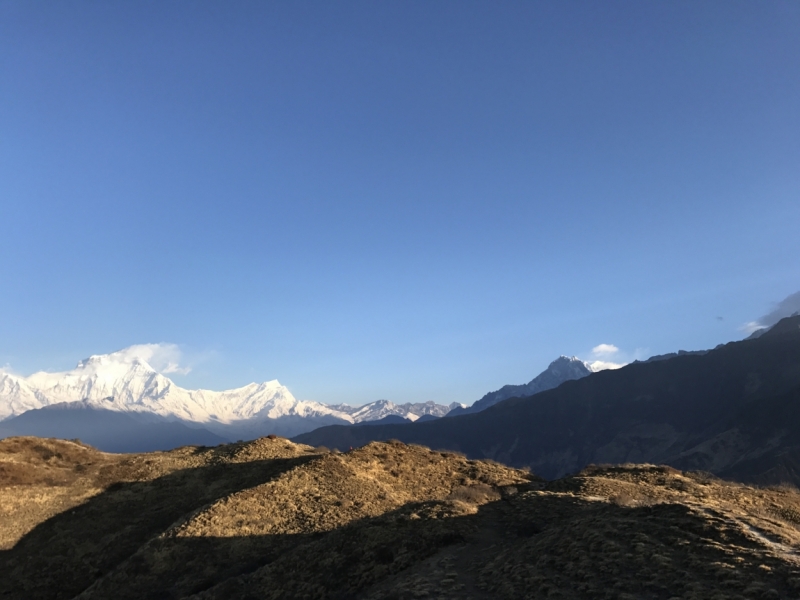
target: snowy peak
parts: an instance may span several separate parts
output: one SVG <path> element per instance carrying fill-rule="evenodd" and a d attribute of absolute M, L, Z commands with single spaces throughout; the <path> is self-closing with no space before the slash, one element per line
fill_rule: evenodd
<path fill-rule="evenodd" d="M 566 381 L 582 378 L 594 372 L 590 365 L 576 357 L 568 357 L 563 355 L 551 362 L 548 368 L 524 386 L 530 391 L 529 395 L 555 387 Z"/>
<path fill-rule="evenodd" d="M 588 364 L 576 357 L 569 357 L 562 355 L 550 363 L 546 369 L 525 385 L 507 385 L 493 392 L 487 394 L 467 409 L 454 409 L 450 416 L 479 412 L 501 401 L 514 397 L 525 397 L 557 387 L 566 381 L 579 379 L 594 372 Z"/>
<path fill-rule="evenodd" d="M 183 389 L 151 365 L 148 359 L 158 350 L 159 345 L 141 345 L 104 355 L 94 355 L 80 361 L 73 370 L 59 373 L 38 372 L 26 378 L 0 371 L 0 420 L 19 415 L 27 411 L 61 403 L 80 402 L 113 411 L 149 413 L 163 417 L 213 425 L 292 417 L 311 422 L 322 417 L 352 423 L 377 420 L 394 414 L 413 421 L 424 415 L 443 416 L 452 408 L 431 402 L 397 405 L 388 400 L 381 400 L 359 407 L 344 405 L 329 406 L 318 402 L 297 399 L 277 380 L 249 384 L 240 388 L 222 391 Z M 171 373 L 178 370 L 178 365 L 159 360 Z"/>
<path fill-rule="evenodd" d="M 148 410 L 148 406 L 167 396 L 174 384 L 169 379 L 158 373 L 144 360 L 137 358 L 128 358 L 122 352 L 106 355 L 96 355 L 83 360 L 71 371 L 57 373 L 37 372 L 25 380 L 42 404 L 36 408 L 62 402 L 85 401 L 92 403 L 102 403 L 104 407 L 119 410 Z M 153 411 L 163 415 L 164 411 Z"/>
<path fill-rule="evenodd" d="M 355 411 L 351 415 L 356 423 L 368 421 L 375 421 L 391 415 L 399 416 L 416 420 L 419 416 L 410 414 L 389 400 L 382 399 L 362 406 Z"/>
<path fill-rule="evenodd" d="M 0 420 L 34 409 L 60 403 L 82 401 L 115 411 L 152 413 L 164 417 L 204 423 L 213 422 L 223 423 L 256 418 L 276 418 L 284 416 L 302 416 L 336 415 L 336 412 L 319 403 L 296 400 L 289 391 L 276 380 L 220 392 L 205 390 L 185 390 L 152 367 L 142 354 L 150 346 L 137 346 L 105 355 L 94 355 L 79 362 L 74 370 L 59 373 L 37 372 L 27 378 L 0 372 Z"/>
<path fill-rule="evenodd" d="M 580 371 L 587 369 L 591 370 L 589 364 L 574 356 L 562 355 L 550 363 L 546 371 L 566 370 L 577 369 Z"/>
<path fill-rule="evenodd" d="M 25 378 L 0 371 L 0 420 L 37 408 L 41 408 L 42 402 L 37 396 L 33 388 L 29 386 Z"/>
<path fill-rule="evenodd" d="M 444 416 L 454 408 L 462 405 L 455 403 L 448 406 L 437 404 L 432 401 L 421 403 L 412 403 L 396 404 L 384 398 L 358 407 L 354 407 L 344 404 L 334 405 L 329 407 L 348 415 L 354 423 L 359 423 L 379 420 L 391 416 L 398 416 L 411 421 L 417 421 L 421 416 L 428 415 L 439 417 Z"/>

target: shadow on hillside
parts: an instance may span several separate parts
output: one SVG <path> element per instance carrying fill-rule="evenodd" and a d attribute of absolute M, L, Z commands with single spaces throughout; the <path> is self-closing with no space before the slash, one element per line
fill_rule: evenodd
<path fill-rule="evenodd" d="M 559 590 L 563 598 L 616 598 L 625 592 L 640 597 L 665 598 L 685 594 L 710 598 L 720 589 L 759 585 L 789 598 L 792 593 L 789 564 L 759 551 L 759 544 L 731 525 L 730 519 L 704 516 L 681 504 L 630 506 L 582 499 L 569 494 L 519 495 L 480 506 L 475 514 L 466 514 L 452 503 L 431 501 L 406 505 L 385 515 L 361 519 L 326 533 L 227 537 L 159 537 L 142 546 L 179 517 L 211 500 L 204 497 L 177 498 L 176 483 L 186 493 L 185 473 L 162 478 L 152 491 L 143 484 L 125 484 L 110 490 L 78 509 L 58 516 L 37 528 L 13 549 L 0 555 L 0 569 L 6 575 L 0 584 L 0 595 L 13 598 L 72 598 L 96 582 L 86 598 L 174 599 L 195 595 L 206 599 L 265 598 L 356 598 L 369 589 L 380 597 L 401 599 L 417 597 L 426 583 L 424 570 L 404 579 L 403 573 L 447 548 L 454 578 L 434 570 L 429 577 L 433 591 L 465 581 L 498 598 L 545 597 L 543 590 Z M 226 465 L 232 480 L 211 493 L 213 498 L 242 487 L 242 482 L 261 482 L 307 459 L 288 459 L 252 465 L 259 473 L 249 472 L 248 465 Z M 206 484 L 223 474 L 212 468 L 201 474 Z M 144 514 L 132 514 L 134 505 L 142 508 Z M 160 508 L 150 512 L 143 504 Z"/>
<path fill-rule="evenodd" d="M 59 514 L 40 524 L 25 536 L 10 550 L 0 551 L 0 597 L 36 599 L 72 598 L 133 554 L 140 546 L 187 514 L 226 495 L 267 482 L 290 470 L 315 458 L 308 456 L 211 465 L 180 470 L 150 481 L 115 483 L 83 504 Z"/>

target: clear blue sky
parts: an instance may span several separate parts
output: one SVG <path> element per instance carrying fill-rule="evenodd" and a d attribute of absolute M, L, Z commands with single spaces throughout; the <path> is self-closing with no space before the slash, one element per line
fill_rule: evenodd
<path fill-rule="evenodd" d="M 503 384 L 526 382 L 561 353 L 588 358 L 597 344 L 615 344 L 621 360 L 680 349 L 704 348 L 743 337 L 742 325 L 764 315 L 800 285 L 800 2 L 466 2 L 158 2 L 0 2 L 0 363 L 22 373 L 71 368 L 79 358 L 148 342 L 179 343 L 192 373 L 174 378 L 183 386 L 219 389 L 277 377 L 298 397 L 356 404 L 372 400 L 470 402 Z"/>

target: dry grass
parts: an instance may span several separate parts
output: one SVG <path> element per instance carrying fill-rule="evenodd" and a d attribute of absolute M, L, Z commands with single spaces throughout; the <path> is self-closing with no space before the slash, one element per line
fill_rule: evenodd
<path fill-rule="evenodd" d="M 496 488 L 483 483 L 478 483 L 468 486 L 460 485 L 454 488 L 452 492 L 448 495 L 447 499 L 478 505 L 497 500 L 501 498 L 501 494 Z"/>
<path fill-rule="evenodd" d="M 183 448 L 170 452 L 136 455 L 108 455 L 72 442 L 18 438 L 0 442 L 0 531 L 6 550 L 0 550 L 0 596 L 12 598 L 206 598 L 361 598 L 401 600 L 415 598 L 733 598 L 800 598 L 800 493 L 791 487 L 754 488 L 723 481 L 711 476 L 652 465 L 592 465 L 575 476 L 544 484 L 528 473 L 493 463 L 397 442 L 376 443 L 339 455 L 276 438 L 209 448 Z"/>

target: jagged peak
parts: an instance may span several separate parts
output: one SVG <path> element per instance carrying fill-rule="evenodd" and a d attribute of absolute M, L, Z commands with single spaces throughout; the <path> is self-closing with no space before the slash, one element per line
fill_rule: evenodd
<path fill-rule="evenodd" d="M 377 406 L 396 406 L 393 402 L 387 399 L 380 399 L 378 400 L 368 404 L 370 405 Z"/>
<path fill-rule="evenodd" d="M 548 367 L 540 376 L 548 372 L 558 371 L 562 368 L 577 369 L 581 371 L 590 372 L 595 372 L 591 365 L 575 356 L 571 356 L 561 355 L 549 364 Z"/>
<path fill-rule="evenodd" d="M 583 362 L 582 360 L 575 356 L 560 355 L 558 358 L 551 362 L 553 362 L 553 363 L 561 361 L 578 362 Z"/>

